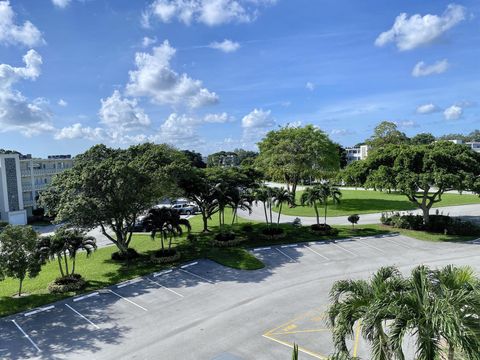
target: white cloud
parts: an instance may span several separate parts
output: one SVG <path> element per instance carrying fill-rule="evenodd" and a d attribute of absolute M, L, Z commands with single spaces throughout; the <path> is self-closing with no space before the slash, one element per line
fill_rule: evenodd
<path fill-rule="evenodd" d="M 101 106 L 99 113 L 100 122 L 106 126 L 117 131 L 127 131 L 138 128 L 144 127 L 150 125 L 151 122 L 147 114 L 145 114 L 143 109 L 138 106 L 137 100 L 134 99 L 130 100 L 122 97 L 119 91 L 115 90 L 111 96 L 105 99 L 101 99 Z"/>
<path fill-rule="evenodd" d="M 240 48 L 240 44 L 237 42 L 232 41 L 227 39 L 226 39 L 221 42 L 213 42 L 208 46 L 211 48 L 219 50 L 223 52 L 228 53 L 234 52 Z"/>
<path fill-rule="evenodd" d="M 247 129 L 258 128 L 265 128 L 270 127 L 275 125 L 275 121 L 271 115 L 271 111 L 269 110 L 265 111 L 261 109 L 256 109 L 256 107 L 253 111 L 246 115 L 242 119 L 242 127 Z"/>
<path fill-rule="evenodd" d="M 231 122 L 235 120 L 232 116 L 229 116 L 226 112 L 222 112 L 224 113 L 207 114 L 204 116 L 203 121 L 207 123 L 224 123 Z"/>
<path fill-rule="evenodd" d="M 152 38 L 145 36 L 142 40 L 142 46 L 145 48 L 150 47 L 148 46 L 152 45 L 157 42 L 157 38 L 156 37 Z"/>
<path fill-rule="evenodd" d="M 426 103 L 428 104 L 424 104 L 417 107 L 416 112 L 416 113 L 424 115 L 425 114 L 429 114 L 434 113 L 440 111 L 440 109 L 439 107 L 432 103 Z"/>
<path fill-rule="evenodd" d="M 444 110 L 444 116 L 446 120 L 457 120 L 461 118 L 463 114 L 463 108 L 457 105 L 453 105 Z"/>
<path fill-rule="evenodd" d="M 58 140 L 67 139 L 85 139 L 97 141 L 105 139 L 105 133 L 103 129 L 99 128 L 83 127 L 81 123 L 76 123 L 72 125 L 61 129 L 60 129 L 55 133 L 54 138 Z"/>
<path fill-rule="evenodd" d="M 196 22 L 205 24 L 209 26 L 215 26 L 235 22 L 239 23 L 253 21 L 258 15 L 260 7 L 276 4 L 276 0 L 154 0 L 144 13 L 142 17 L 142 24 L 148 27 L 150 24 L 150 18 L 154 17 L 163 22 L 168 23 L 175 19 L 187 25 Z"/>
<path fill-rule="evenodd" d="M 59 99 L 59 101 L 57 103 L 59 106 L 64 107 L 68 106 L 68 102 L 63 99 Z"/>
<path fill-rule="evenodd" d="M 418 127 L 418 125 L 415 121 L 411 120 L 401 120 L 403 121 L 395 122 L 399 127 L 400 128 L 411 128 Z"/>
<path fill-rule="evenodd" d="M 63 8 L 62 9 L 67 7 L 71 2 L 71 0 L 51 0 L 54 6 L 55 6 L 59 8 Z"/>
<path fill-rule="evenodd" d="M 375 42 L 375 46 L 383 46 L 391 42 L 395 43 L 398 49 L 401 51 L 411 50 L 420 46 L 428 45 L 437 39 L 443 34 L 457 24 L 465 19 L 466 15 L 466 11 L 464 7 L 456 4 L 450 4 L 441 16 L 429 14 L 422 17 L 419 13 L 410 17 L 405 13 L 400 14 L 395 20 L 393 27 L 389 30 L 382 33 L 378 36 Z"/>
<path fill-rule="evenodd" d="M 34 80 L 38 78 L 41 72 L 42 58 L 35 50 L 29 50 L 23 57 L 24 67 L 16 67 L 6 64 L 0 64 L 0 131 L 19 131 L 28 136 L 41 132 L 52 130 L 51 122 L 51 114 L 47 107 L 48 103 L 45 99 L 39 98 L 31 100 L 27 98 L 19 91 L 14 89 L 12 86 L 21 80 Z"/>
<path fill-rule="evenodd" d="M 311 82 L 307 82 L 305 86 L 305 88 L 311 91 L 314 91 L 315 89 L 315 84 Z"/>
<path fill-rule="evenodd" d="M 431 65 L 428 65 L 423 61 L 418 62 L 415 66 L 412 71 L 412 76 L 417 77 L 428 76 L 434 74 L 439 74 L 443 73 L 449 68 L 449 64 L 446 58 L 442 60 L 438 61 Z"/>
<path fill-rule="evenodd" d="M 18 45 L 18 44 L 30 47 L 33 47 L 44 43 L 41 32 L 30 21 L 26 21 L 21 25 L 14 24 L 15 14 L 10 5 L 10 1 L 0 1 L 0 43 Z"/>
<path fill-rule="evenodd" d="M 196 141 L 198 140 L 198 136 L 196 130 L 197 120 L 193 118 L 186 115 L 180 115 L 176 113 L 169 114 L 169 116 L 161 126 L 160 129 L 160 137 L 165 141 L 175 143 L 184 143 Z"/>
<path fill-rule="evenodd" d="M 175 106 L 185 106 L 194 108 L 217 103 L 219 98 L 214 92 L 202 87 L 202 82 L 191 78 L 186 74 L 179 74 L 170 68 L 170 62 L 177 50 L 170 46 L 169 41 L 164 41 L 162 45 L 153 48 L 152 54 L 142 52 L 136 53 L 135 62 L 137 69 L 129 72 L 129 82 L 126 88 L 126 94 L 133 96 L 145 96 L 150 98 L 155 102 L 159 104 L 165 104 Z"/>
<path fill-rule="evenodd" d="M 330 134 L 334 136 L 346 136 L 350 135 L 355 134 L 355 132 L 351 130 L 347 129 L 335 129 L 331 130 Z"/>

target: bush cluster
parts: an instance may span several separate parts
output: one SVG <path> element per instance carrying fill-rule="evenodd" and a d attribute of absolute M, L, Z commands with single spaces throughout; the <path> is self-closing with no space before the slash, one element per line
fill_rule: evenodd
<path fill-rule="evenodd" d="M 85 280 L 78 274 L 73 274 L 66 276 L 57 278 L 53 282 L 48 285 L 48 291 L 51 293 L 56 293 L 56 294 L 69 292 L 81 290 L 86 284 Z"/>
<path fill-rule="evenodd" d="M 423 218 L 421 215 L 411 214 L 401 214 L 397 211 L 392 213 L 382 213 L 381 220 L 381 224 L 392 226 L 392 227 L 405 229 L 427 231 L 435 233 L 442 233 L 452 235 L 468 236 L 475 235 L 480 235 L 480 227 L 474 223 L 445 215 L 438 214 L 430 215 L 429 222 L 428 224 L 424 224 Z"/>
<path fill-rule="evenodd" d="M 311 231 L 315 233 L 316 234 L 323 236 L 324 235 L 334 236 L 338 235 L 339 231 L 338 229 L 334 228 L 327 224 L 314 224 L 310 226 Z"/>

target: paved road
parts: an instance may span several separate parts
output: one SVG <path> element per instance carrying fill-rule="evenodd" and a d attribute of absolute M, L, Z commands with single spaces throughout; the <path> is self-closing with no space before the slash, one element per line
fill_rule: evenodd
<path fill-rule="evenodd" d="M 346 278 L 366 278 L 380 266 L 395 264 L 406 273 L 417 263 L 438 266 L 453 263 L 459 265 L 471 265 L 480 272 L 480 244 L 427 243 L 401 236 L 389 236 L 364 238 L 334 243 L 319 242 L 290 247 L 274 247 L 252 250 L 267 266 L 259 271 L 242 271 L 230 269 L 206 260 L 156 276 L 152 275 L 102 290 L 99 294 L 86 298 L 67 299 L 53 304 L 44 311 L 36 313 L 24 313 L 0 319 L 0 359 L 122 359 L 243 360 L 252 359 L 279 360 L 291 358 L 291 345 L 294 341 L 300 345 L 303 359 L 321 359 L 332 350 L 330 334 L 325 325 L 323 312 L 328 302 L 328 292 L 334 280 Z M 362 340 L 355 346 L 360 357 L 369 358 L 367 348 Z"/>
<path fill-rule="evenodd" d="M 436 208 L 431 210 L 432 215 L 437 210 L 443 214 L 457 217 L 461 217 L 467 220 L 480 222 L 480 204 L 472 204 L 470 205 L 464 205 L 444 207 Z M 251 215 L 246 211 L 239 210 L 238 214 L 243 218 L 261 222 L 265 221 L 263 205 L 259 204 L 253 206 Z M 376 224 L 380 222 L 381 213 L 373 213 L 369 214 L 360 214 L 359 224 Z M 351 225 L 347 220 L 348 216 L 341 216 L 337 217 L 328 217 L 327 220 L 328 224 L 333 225 Z M 316 223 L 315 217 L 299 217 L 301 220 L 303 225 L 310 225 Z M 282 215 L 280 221 L 283 223 L 290 223 L 298 216 Z M 413 211 L 408 211 L 408 213 L 416 213 L 421 214 L 420 210 Z M 275 213 L 274 219 L 278 218 L 276 213 Z"/>

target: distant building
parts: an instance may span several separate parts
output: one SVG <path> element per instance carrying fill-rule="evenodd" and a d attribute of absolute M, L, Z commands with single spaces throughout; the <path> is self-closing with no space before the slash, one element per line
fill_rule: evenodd
<path fill-rule="evenodd" d="M 455 139 L 450 139 L 452 140 L 447 140 L 456 144 L 458 144 L 465 145 L 471 148 L 473 151 L 478 152 L 480 153 L 480 142 L 464 142 L 463 140 Z"/>
<path fill-rule="evenodd" d="M 72 167 L 74 161 L 71 155 L 52 155 L 47 157 L 47 159 L 33 158 L 30 154 L 26 155 L 12 154 L 0 154 L 0 221 L 5 221 L 16 224 L 25 224 L 28 216 L 32 215 L 32 210 L 38 207 L 37 202 L 41 191 L 47 188 L 52 181 L 52 177 Z"/>
<path fill-rule="evenodd" d="M 347 154 L 347 164 L 349 164 L 356 161 L 363 160 L 367 158 L 369 149 L 370 147 L 367 145 L 362 145 L 358 147 L 353 147 L 347 148 L 345 149 Z"/>

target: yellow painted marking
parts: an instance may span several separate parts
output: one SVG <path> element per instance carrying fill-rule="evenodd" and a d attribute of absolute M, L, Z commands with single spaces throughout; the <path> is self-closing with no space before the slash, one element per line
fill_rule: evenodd
<path fill-rule="evenodd" d="M 289 331 L 294 329 L 297 328 L 297 325 L 293 324 L 291 324 L 286 327 L 281 330 L 283 331 Z"/>
<path fill-rule="evenodd" d="M 353 352 L 353 356 L 356 357 L 357 357 L 358 346 L 359 342 L 360 332 L 361 320 L 359 320 L 356 327 L 355 339 L 354 343 Z"/>
<path fill-rule="evenodd" d="M 321 311 L 317 309 L 315 309 L 303 314 L 296 317 L 284 323 L 277 327 L 266 332 L 266 334 L 272 333 L 273 332 L 283 327 L 285 327 L 291 324 L 297 320 L 307 317 L 309 313 L 314 312 L 312 311 L 319 312 Z"/>
<path fill-rule="evenodd" d="M 306 349 L 299 346 L 298 349 L 301 352 L 309 355 L 315 358 L 323 360 L 327 360 L 327 357 L 326 357 L 322 355 Z M 268 339 L 276 342 L 283 345 L 293 349 L 293 345 L 288 343 L 269 336 L 265 334 L 262 336 Z"/>
<path fill-rule="evenodd" d="M 284 335 L 301 333 L 305 333 L 322 332 L 326 332 L 331 330 L 324 328 L 326 329 L 321 328 L 323 329 L 313 329 L 303 330 L 293 331 L 279 332 L 269 333 L 269 335 Z"/>

